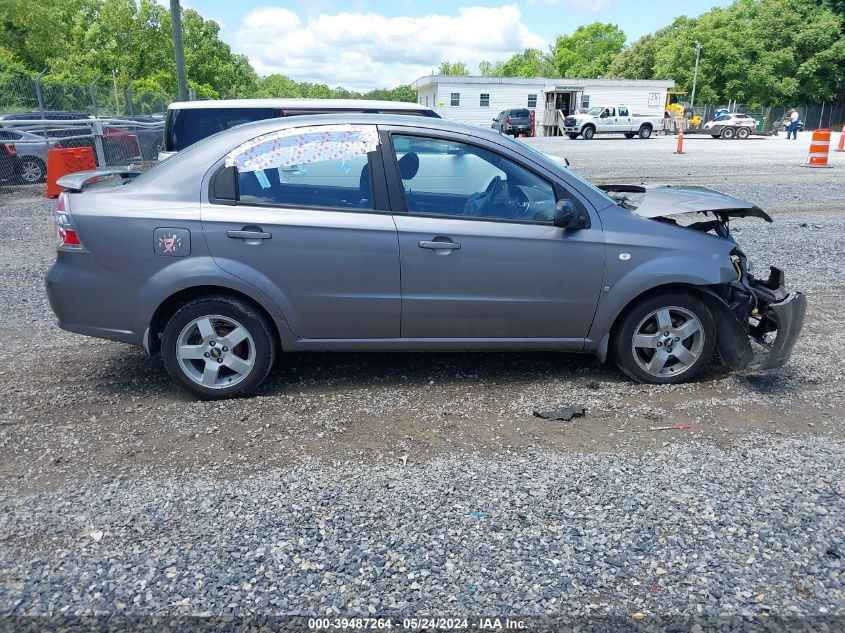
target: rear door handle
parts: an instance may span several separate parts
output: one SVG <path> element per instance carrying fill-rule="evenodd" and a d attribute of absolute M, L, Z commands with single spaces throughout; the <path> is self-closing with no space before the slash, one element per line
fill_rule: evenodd
<path fill-rule="evenodd" d="M 422 240 L 418 242 L 420 248 L 436 250 L 456 250 L 461 248 L 461 244 L 459 243 L 448 241 L 432 241 Z"/>
<path fill-rule="evenodd" d="M 260 231 L 240 230 L 228 230 L 226 235 L 230 238 L 249 240 L 258 240 L 271 239 L 273 234 Z"/>

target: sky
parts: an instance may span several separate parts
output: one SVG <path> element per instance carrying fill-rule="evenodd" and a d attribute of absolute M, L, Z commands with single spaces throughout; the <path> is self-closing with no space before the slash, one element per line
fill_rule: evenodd
<path fill-rule="evenodd" d="M 282 73 L 298 81 L 318 82 L 358 90 L 404 85 L 434 70 L 442 60 L 464 61 L 475 75 L 480 61 L 499 62 L 528 47 L 546 49 L 558 35 L 571 33 L 580 25 L 596 21 L 615 23 L 626 33 L 629 43 L 672 22 L 679 15 L 695 16 L 717 6 L 728 6 L 731 0 L 532 0 L 508 3 L 473 0 L 412 2 L 408 0 L 310 0 L 303 2 L 276 2 L 265 0 L 182 0 L 182 5 L 220 23 L 222 38 L 238 53 L 246 54 L 260 75 Z"/>

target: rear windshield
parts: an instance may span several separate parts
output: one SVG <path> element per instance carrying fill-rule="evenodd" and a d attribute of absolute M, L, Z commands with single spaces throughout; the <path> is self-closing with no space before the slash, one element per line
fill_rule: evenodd
<path fill-rule="evenodd" d="M 324 114 L 344 112 L 369 113 L 388 113 L 421 116 L 440 117 L 431 110 L 410 110 L 329 108 L 291 109 L 244 107 L 236 108 L 204 108 L 168 109 L 164 131 L 164 150 L 170 152 L 179 151 L 207 137 L 237 125 L 266 119 L 289 116 Z"/>
<path fill-rule="evenodd" d="M 510 115 L 513 118 L 529 118 L 530 116 L 528 109 L 517 109 L 515 110 L 511 110 Z"/>

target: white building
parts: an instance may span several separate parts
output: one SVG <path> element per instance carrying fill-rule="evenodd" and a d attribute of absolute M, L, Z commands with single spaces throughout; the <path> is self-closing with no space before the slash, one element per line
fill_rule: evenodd
<path fill-rule="evenodd" d="M 674 85 L 674 81 L 658 80 L 637 80 L 500 77 L 427 75 L 418 79 L 410 85 L 417 91 L 419 104 L 432 108 L 443 118 L 489 127 L 496 116 L 505 109 L 526 108 L 535 112 L 536 132 L 538 136 L 559 135 L 563 117 L 574 111 L 597 105 L 625 104 L 630 106 L 635 114 L 663 115 L 666 99 L 666 94 Z"/>

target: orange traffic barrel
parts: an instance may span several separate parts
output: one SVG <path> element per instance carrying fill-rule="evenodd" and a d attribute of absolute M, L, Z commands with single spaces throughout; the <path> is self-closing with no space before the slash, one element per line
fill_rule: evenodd
<path fill-rule="evenodd" d="M 843 128 L 840 134 L 838 148 L 834 151 L 841 152 L 845 151 L 845 125 L 843 125 Z"/>
<path fill-rule="evenodd" d="M 54 198 L 61 194 L 62 188 L 56 184 L 57 180 L 66 174 L 96 169 L 97 165 L 92 147 L 85 147 L 54 149 L 48 150 L 47 173 L 47 197 Z"/>
<path fill-rule="evenodd" d="M 819 129 L 813 132 L 809 153 L 807 167 L 828 167 L 828 158 L 831 132 L 830 129 Z"/>

